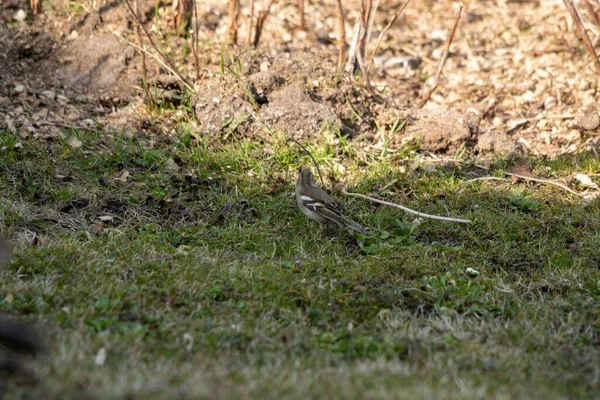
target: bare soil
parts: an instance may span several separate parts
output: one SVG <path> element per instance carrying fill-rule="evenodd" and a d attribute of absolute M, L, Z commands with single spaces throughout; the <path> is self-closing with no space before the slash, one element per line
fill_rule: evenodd
<path fill-rule="evenodd" d="M 336 64 L 335 9 L 333 2 L 307 2 L 307 31 L 298 30 L 298 15 L 294 4 L 276 3 L 267 22 L 259 51 L 221 44 L 227 25 L 226 5 L 216 0 L 199 3 L 200 79 L 194 80 L 194 62 L 186 39 L 172 34 L 170 5 L 140 1 L 140 16 L 162 50 L 175 60 L 197 90 L 191 101 L 196 126 L 204 135 L 238 135 L 261 138 L 276 128 L 297 139 L 314 139 L 336 128 L 365 151 L 377 151 L 385 145 L 391 150 L 417 140 L 421 151 L 451 155 L 464 148 L 476 155 L 503 154 L 514 150 L 553 156 L 585 150 L 596 151 L 600 140 L 596 82 L 597 75 L 562 3 L 554 0 L 507 2 L 467 2 L 438 90 L 422 109 L 415 107 L 434 68 L 457 11 L 453 4 L 414 2 L 386 34 L 371 71 L 371 81 L 379 93 L 371 95 L 355 77 L 339 71 Z M 61 127 L 91 125 L 91 120 L 107 126 L 128 127 L 143 131 L 148 122 L 142 91 L 141 54 L 129 43 L 137 43 L 132 16 L 124 3 L 110 2 L 95 10 L 86 6 L 76 12 L 63 5 L 47 6 L 41 15 L 21 21 L 15 20 L 26 6 L 20 2 L 3 0 L 0 33 L 0 87 L 0 124 L 28 136 L 44 138 L 61 136 Z M 148 76 L 163 104 L 185 96 L 182 84 L 168 75 L 164 68 L 148 58 Z M 370 47 L 399 6 L 394 1 L 381 2 Z M 344 2 L 348 41 L 358 9 L 358 2 Z M 240 44 L 246 40 L 248 10 L 243 5 L 240 16 Z M 174 125 L 155 121 L 154 133 L 166 133 Z M 406 121 L 401 131 L 389 133 L 400 121 Z M 581 12 L 585 21 L 591 20 L 583 6 Z"/>

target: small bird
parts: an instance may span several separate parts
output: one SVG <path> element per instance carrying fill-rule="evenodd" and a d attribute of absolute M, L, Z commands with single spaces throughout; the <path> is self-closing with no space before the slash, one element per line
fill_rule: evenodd
<path fill-rule="evenodd" d="M 342 206 L 331 198 L 324 190 L 317 186 L 311 171 L 306 169 L 301 169 L 296 185 L 296 198 L 299 209 L 308 218 L 321 224 L 336 224 L 339 226 L 349 228 L 367 236 L 368 234 L 367 230 L 347 216 L 345 211 Z"/>

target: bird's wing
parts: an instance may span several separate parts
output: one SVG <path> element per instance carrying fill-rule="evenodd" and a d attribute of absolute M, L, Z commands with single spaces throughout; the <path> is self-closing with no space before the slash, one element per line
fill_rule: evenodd
<path fill-rule="evenodd" d="M 345 210 L 336 202 L 330 199 L 317 200 L 307 195 L 301 195 L 300 197 L 305 207 L 309 208 L 308 209 L 317 213 L 323 217 L 339 225 L 344 225 L 344 220 Z"/>

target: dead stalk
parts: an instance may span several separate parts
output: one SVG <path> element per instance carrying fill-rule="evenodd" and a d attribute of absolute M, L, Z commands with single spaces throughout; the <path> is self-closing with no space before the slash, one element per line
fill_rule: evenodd
<path fill-rule="evenodd" d="M 593 7 L 590 2 L 589 0 L 584 0 L 583 3 L 590 18 L 592 23 L 597 26 L 599 26 L 600 24 L 600 20 L 596 14 Z"/>
<path fill-rule="evenodd" d="M 142 72 L 143 86 L 144 93 L 147 101 L 153 102 L 151 96 L 151 94 L 148 88 L 148 81 L 146 61 L 146 54 L 142 50 L 141 55 Z M 136 32 L 138 40 L 139 45 L 142 49 L 144 47 L 140 28 L 140 24 L 136 24 Z M 138 0 L 134 0 L 134 12 L 137 17 L 138 14 Z"/>
<path fill-rule="evenodd" d="M 304 4 L 304 0 L 298 0 L 298 10 L 300 18 L 300 22 L 299 27 L 301 30 L 306 30 L 305 11 Z"/>
<path fill-rule="evenodd" d="M 376 1 L 369 0 L 370 4 L 371 3 L 368 9 L 368 21 L 366 34 L 365 47 L 363 50 L 363 57 L 366 61 L 366 47 L 370 40 L 375 17 L 376 16 L 376 12 L 378 8 L 380 0 L 374 0 Z"/>
<path fill-rule="evenodd" d="M 366 62 L 367 45 L 369 40 L 373 22 L 374 22 L 374 17 L 379 4 L 379 0 L 363 0 L 361 10 L 361 33 L 357 53 L 357 60 L 366 86 L 369 92 L 373 93 L 373 89 L 370 83 Z"/>
<path fill-rule="evenodd" d="M 382 41 L 385 34 L 396 21 L 410 2 L 410 0 L 406 0 L 398 11 L 390 21 L 384 28 L 380 34 L 376 43 L 376 45 L 371 57 L 369 65 L 366 71 L 369 71 L 373 63 L 375 57 L 378 51 Z"/>
<path fill-rule="evenodd" d="M 142 48 L 135 44 L 125 39 L 118 34 L 114 31 L 110 31 L 113 35 L 126 44 L 146 54 L 153 59 L 166 70 L 178 77 L 187 88 L 194 93 L 196 92 L 191 84 L 186 80 L 182 80 L 177 70 L 175 70 L 158 56 L 144 48 Z"/>
<path fill-rule="evenodd" d="M 249 9 L 248 28 L 246 42 L 246 46 L 249 48 L 252 43 L 253 17 L 254 19 L 254 0 L 249 0 Z"/>
<path fill-rule="evenodd" d="M 161 57 L 166 65 L 168 65 L 170 70 L 195 94 L 195 91 L 192 86 L 186 78 L 182 75 L 174 64 L 171 60 L 165 53 L 160 50 L 152 38 L 150 34 L 142 23 L 138 16 L 135 12 L 129 0 L 125 0 L 126 3 L 131 13 L 133 14 L 137 24 L 141 27 L 144 32 L 146 37 L 150 43 L 152 47 Z M 146 50 L 140 47 L 144 52 Z"/>
<path fill-rule="evenodd" d="M 361 0 L 360 20 L 361 18 L 360 32 L 358 44 L 357 53 L 361 53 L 361 55 L 364 60 L 364 52 L 366 45 L 366 33 L 367 29 L 366 26 L 369 19 L 369 11 L 372 4 L 372 0 Z"/>
<path fill-rule="evenodd" d="M 237 22 L 239 15 L 239 9 L 240 7 L 239 0 L 229 0 L 229 21 L 230 21 L 227 33 L 229 43 L 237 44 L 237 38 L 238 34 L 237 29 Z"/>
<path fill-rule="evenodd" d="M 434 81 L 431 87 L 425 94 L 421 100 L 417 105 L 418 109 L 419 108 L 423 107 L 428 100 L 436 89 L 439 81 L 440 76 L 446 61 L 449 53 L 449 49 L 456 31 L 456 29 L 460 20 L 463 7 L 461 3 L 458 13 L 451 31 L 446 40 L 443 53 L 436 66 L 434 74 Z"/>
<path fill-rule="evenodd" d="M 178 35 L 182 35 L 185 31 L 185 30 L 190 28 L 193 15 L 194 5 L 195 0 L 174 0 L 172 6 L 174 14 L 174 27 Z"/>
<path fill-rule="evenodd" d="M 345 22 L 343 9 L 342 5 L 341 0 L 336 0 L 337 20 L 338 47 L 338 68 L 342 68 L 344 62 L 345 54 Z"/>
<path fill-rule="evenodd" d="M 356 62 L 361 70 L 362 77 L 369 92 L 374 93 L 370 82 L 366 65 L 366 49 L 376 10 L 379 4 L 379 0 L 361 0 L 361 9 L 354 26 L 352 38 L 346 61 L 345 70 L 350 73 L 354 72 Z"/>
<path fill-rule="evenodd" d="M 269 0 L 266 6 L 266 8 L 259 13 L 257 18 L 255 35 L 253 44 L 256 49 L 260 41 L 260 37 L 261 37 L 265 22 L 270 12 L 270 10 L 275 0 Z"/>
<path fill-rule="evenodd" d="M 563 0 L 564 3 L 575 23 L 576 29 L 579 35 L 583 41 L 586 49 L 593 61 L 598 74 L 600 74 L 600 62 L 592 44 L 583 26 L 582 22 L 574 5 L 572 0 Z"/>
<path fill-rule="evenodd" d="M 193 10 L 194 16 L 193 20 L 192 33 L 192 38 L 193 42 L 192 44 L 192 48 L 194 59 L 196 72 L 195 73 L 195 77 L 197 81 L 200 77 L 199 59 L 198 48 L 198 16 L 197 5 L 196 0 L 193 0 Z"/>
<path fill-rule="evenodd" d="M 353 74 L 354 70 L 356 61 L 356 54 L 358 46 L 358 42 L 360 37 L 361 25 L 362 20 L 361 15 L 358 15 L 355 22 L 353 29 L 352 37 L 349 48 L 348 53 L 346 60 L 345 71 Z"/>

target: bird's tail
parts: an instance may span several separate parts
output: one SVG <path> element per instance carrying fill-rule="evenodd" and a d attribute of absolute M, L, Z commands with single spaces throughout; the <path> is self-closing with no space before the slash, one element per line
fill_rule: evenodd
<path fill-rule="evenodd" d="M 359 224 L 347 217 L 345 217 L 344 220 L 345 225 L 349 228 L 358 232 L 362 234 L 362 235 L 369 236 L 369 234 L 367 230 Z"/>

